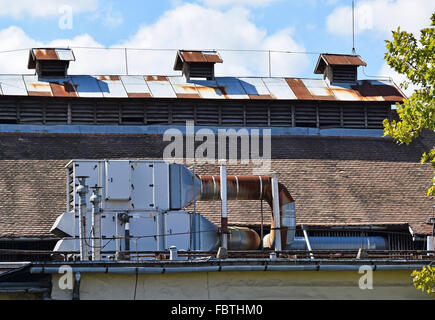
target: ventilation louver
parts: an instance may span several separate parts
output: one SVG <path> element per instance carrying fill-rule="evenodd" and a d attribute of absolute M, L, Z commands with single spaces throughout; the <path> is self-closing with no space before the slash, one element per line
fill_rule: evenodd
<path fill-rule="evenodd" d="M 329 83 L 355 83 L 357 80 L 357 67 L 362 66 L 366 66 L 366 63 L 362 60 L 360 56 L 352 55 L 324 54 L 320 54 L 314 73 L 317 74 L 323 74 L 325 80 L 329 81 Z"/>
<path fill-rule="evenodd" d="M 214 80 L 214 63 L 222 63 L 223 61 L 217 51 L 194 51 L 178 50 L 174 66 L 174 70 L 181 70 L 183 75 L 185 76 L 188 81 L 191 78 L 204 78 L 208 80 Z"/>

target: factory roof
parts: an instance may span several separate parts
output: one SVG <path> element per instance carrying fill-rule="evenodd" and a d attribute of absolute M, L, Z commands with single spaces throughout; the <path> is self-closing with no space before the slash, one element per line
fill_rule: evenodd
<path fill-rule="evenodd" d="M 285 78 L 281 77 L 217 77 L 213 80 L 186 79 L 182 76 L 148 75 L 70 75 L 64 79 L 48 79 L 40 78 L 36 75 L 0 75 L 0 96 L 34 96 L 80 98 L 197 98 L 205 99 L 284 100 L 348 101 L 384 101 L 393 103 L 402 101 L 405 96 L 393 81 L 387 80 L 359 80 L 353 83 L 330 83 L 322 79 Z"/>

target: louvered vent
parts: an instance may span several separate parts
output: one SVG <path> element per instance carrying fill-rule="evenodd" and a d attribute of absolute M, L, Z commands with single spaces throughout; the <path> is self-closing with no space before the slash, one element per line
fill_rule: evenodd
<path fill-rule="evenodd" d="M 194 51 L 178 50 L 174 66 L 174 70 L 181 70 L 183 75 L 185 76 L 188 81 L 191 78 L 204 78 L 210 80 L 214 80 L 214 63 L 222 63 L 223 61 L 220 56 L 216 51 Z"/>
<path fill-rule="evenodd" d="M 357 68 L 360 66 L 366 66 L 366 63 L 362 60 L 360 56 L 354 55 L 325 54 L 324 54 L 320 54 L 314 73 L 317 74 L 323 74 L 325 79 L 330 83 L 354 83 L 358 80 L 357 77 Z"/>

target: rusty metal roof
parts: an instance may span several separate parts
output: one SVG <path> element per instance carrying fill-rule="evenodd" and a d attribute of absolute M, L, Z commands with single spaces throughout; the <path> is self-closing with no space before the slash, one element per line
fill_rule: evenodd
<path fill-rule="evenodd" d="M 174 70 L 182 70 L 183 63 L 222 63 L 223 61 L 218 52 L 214 51 L 194 51 L 182 50 L 178 50 L 175 61 L 174 66 Z"/>
<path fill-rule="evenodd" d="M 401 102 L 405 96 L 392 81 L 362 80 L 352 83 L 330 84 L 321 79 L 279 78 L 244 77 L 217 77 L 213 80 L 188 80 L 180 76 L 125 76 L 101 75 L 97 76 L 85 75 L 70 75 L 64 79 L 42 79 L 34 75 L 0 75 L 0 92 L 2 96 L 36 96 L 69 97 L 104 98 L 190 98 L 215 99 L 232 99 L 291 100 L 350 101 L 378 101 Z"/>
<path fill-rule="evenodd" d="M 366 63 L 360 56 L 356 55 L 331 54 L 320 54 L 314 72 L 316 74 L 323 74 L 326 65 L 337 65 L 358 66 L 366 66 Z"/>
<path fill-rule="evenodd" d="M 63 61 L 75 61 L 75 57 L 72 50 L 67 48 L 34 48 L 29 50 L 28 69 L 35 69 L 37 60 Z"/>

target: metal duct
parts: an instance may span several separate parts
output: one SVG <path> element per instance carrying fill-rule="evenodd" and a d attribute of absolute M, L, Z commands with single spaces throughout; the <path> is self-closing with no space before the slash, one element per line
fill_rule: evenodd
<path fill-rule="evenodd" d="M 255 250 L 259 248 L 260 242 L 260 237 L 256 231 L 245 227 L 228 227 L 230 234 L 228 238 L 228 250 Z"/>
<path fill-rule="evenodd" d="M 227 200 L 265 200 L 273 210 L 273 202 L 271 177 L 265 176 L 227 176 Z M 278 188 L 279 194 L 281 243 L 283 249 L 292 243 L 295 236 L 296 222 L 294 201 L 285 186 L 279 183 Z M 201 191 L 198 200 L 203 200 L 207 201 L 220 200 L 220 176 L 199 176 L 201 183 Z M 272 248 L 275 240 L 274 220 L 272 214 L 271 221 L 271 233 L 267 237 L 266 246 Z"/>
<path fill-rule="evenodd" d="M 326 237 L 310 236 L 309 239 L 311 246 L 312 250 L 357 250 L 361 248 L 371 250 L 388 250 L 388 242 L 385 238 L 380 236 L 358 237 Z M 295 237 L 294 241 L 291 245 L 287 245 L 286 250 L 307 250 L 307 245 L 304 237 Z"/>

